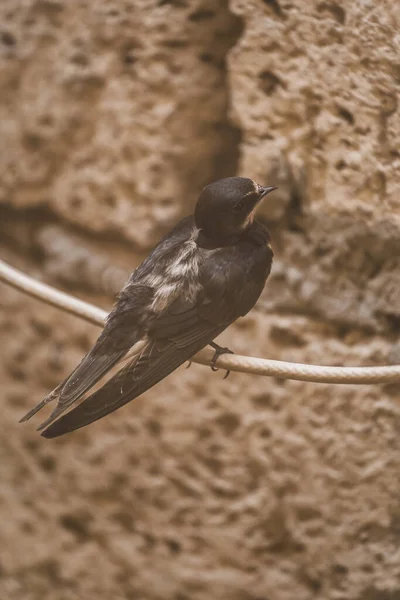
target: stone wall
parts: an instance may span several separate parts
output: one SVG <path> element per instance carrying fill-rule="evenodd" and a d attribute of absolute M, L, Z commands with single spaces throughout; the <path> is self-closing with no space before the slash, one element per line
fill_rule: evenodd
<path fill-rule="evenodd" d="M 400 5 L 390 0 L 319 1 L 315 0 L 123 0 L 88 2 L 74 0 L 1 0 L 0 19 L 0 256 L 26 272 L 106 308 L 127 274 L 180 216 L 189 213 L 202 186 L 217 177 L 239 173 L 280 188 L 265 206 L 261 215 L 271 229 L 276 257 L 271 278 L 255 310 L 223 334 L 220 340 L 240 353 L 298 361 L 331 364 L 366 365 L 400 362 L 400 116 Z M 372 386 L 318 385 L 233 374 L 226 380 L 198 365 L 181 369 L 133 403 L 88 428 L 53 441 L 40 438 L 33 422 L 19 426 L 18 418 L 71 370 L 98 334 L 99 330 L 1 285 L 0 290 L 0 376 L 2 395 L 0 514 L 0 597 L 12 600 L 125 600 L 396 600 L 400 595 L 400 385 Z"/>

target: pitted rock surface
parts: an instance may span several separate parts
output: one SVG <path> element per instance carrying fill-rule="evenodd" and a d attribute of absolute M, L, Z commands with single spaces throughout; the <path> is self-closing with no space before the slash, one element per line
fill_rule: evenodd
<path fill-rule="evenodd" d="M 90 2 L 51 0 L 2 1 L 0 7 L 0 257 L 34 276 L 108 309 L 125 277 L 173 222 L 192 208 L 200 188 L 213 178 L 239 173 L 280 188 L 261 213 L 271 228 L 276 259 L 266 290 L 254 311 L 225 332 L 218 341 L 241 354 L 330 365 L 373 365 L 398 362 L 400 311 L 399 151 L 399 5 L 390 1 L 325 2 L 301 0 L 121 0 Z M 319 385 L 233 374 L 228 379 L 199 365 L 183 368 L 137 400 L 98 423 L 55 441 L 44 440 L 35 430 L 38 419 L 19 426 L 18 419 L 72 369 L 97 336 L 98 329 L 0 285 L 0 379 L 2 391 L 0 517 L 0 598 L 10 600 L 316 600 L 396 600 L 400 593 L 400 385 L 371 386 Z"/>
<path fill-rule="evenodd" d="M 94 2 L 29 0 L 21 4 L 6 0 L 0 7 L 2 30 L 0 37 L 0 85 L 3 92 L 0 107 L 2 145 L 8 150 L 0 161 L 0 200 L 20 207 L 45 205 L 64 219 L 90 231 L 124 237 L 143 247 L 151 247 L 165 227 L 176 221 L 194 200 L 199 189 L 211 179 L 226 174 L 226 165 L 235 164 L 235 133 L 226 116 L 227 100 L 225 53 L 235 42 L 241 30 L 241 21 L 229 12 L 224 1 L 198 3 L 125 0 Z"/>

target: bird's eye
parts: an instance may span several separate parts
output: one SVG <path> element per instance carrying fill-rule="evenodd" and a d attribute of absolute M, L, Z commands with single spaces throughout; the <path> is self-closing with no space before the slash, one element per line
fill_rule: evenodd
<path fill-rule="evenodd" d="M 244 209 L 245 205 L 243 201 L 239 201 L 234 207 L 233 209 L 235 213 L 239 213 Z"/>

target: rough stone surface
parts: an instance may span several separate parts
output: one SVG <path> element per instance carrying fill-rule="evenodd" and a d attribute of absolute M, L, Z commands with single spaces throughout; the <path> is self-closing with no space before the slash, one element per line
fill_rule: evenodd
<path fill-rule="evenodd" d="M 3 91 L 0 111 L 2 144 L 8 149 L 0 164 L 0 200 L 20 207 L 42 205 L 49 207 L 64 219 L 96 232 L 108 232 L 132 240 L 139 246 L 150 246 L 165 227 L 178 218 L 185 203 L 193 203 L 197 189 L 213 178 L 224 173 L 236 163 L 235 133 L 227 120 L 226 110 L 228 97 L 225 83 L 225 55 L 240 33 L 240 20 L 228 11 L 225 0 L 198 2 L 127 0 L 91 2 L 51 0 L 28 0 L 22 3 L 4 0 L 0 8 L 0 86 Z"/>
<path fill-rule="evenodd" d="M 314 312 L 328 319 L 388 331 L 399 324 L 400 273 L 400 115 L 400 36 L 400 4 L 389 1 L 323 2 L 304 0 L 289 2 L 274 0 L 232 0 L 232 10 L 245 21 L 244 33 L 230 53 L 229 61 L 233 120 L 242 132 L 240 171 L 260 181 L 278 185 L 280 190 L 265 208 L 264 213 L 268 220 L 286 224 L 282 234 L 282 258 L 285 267 L 280 271 L 290 306 Z"/>
<path fill-rule="evenodd" d="M 271 279 L 256 309 L 221 336 L 221 341 L 241 353 L 304 362 L 362 365 L 399 362 L 400 299 L 400 194 L 399 181 L 400 7 L 393 1 L 322 2 L 303 0 L 147 0 L 86 2 L 50 0 L 2 0 L 0 8 L 0 256 L 25 271 L 107 308 L 125 276 L 171 223 L 190 209 L 202 184 L 216 177 L 237 172 L 280 187 L 262 209 L 273 235 L 276 258 Z M 0 454 L 0 598 L 10 600 L 293 600 L 397 600 L 400 596 L 400 385 L 372 386 L 317 385 L 232 374 L 226 381 L 198 365 L 177 372 L 135 402 L 86 429 L 54 441 L 42 440 L 32 424 L 18 425 L 19 417 L 70 371 L 95 338 L 97 329 L 0 285 L 0 375 L 2 399 Z"/>

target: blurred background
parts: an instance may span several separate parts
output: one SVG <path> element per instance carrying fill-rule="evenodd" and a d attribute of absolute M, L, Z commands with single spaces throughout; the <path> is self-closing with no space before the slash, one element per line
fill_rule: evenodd
<path fill-rule="evenodd" d="M 274 271 L 256 308 L 219 338 L 238 353 L 294 361 L 336 365 L 374 365 L 400 362 L 400 114 L 400 4 L 391 0 L 97 0 L 1 0 L 0 9 L 0 257 L 37 278 L 108 309 L 123 280 L 174 222 L 191 211 L 202 186 L 223 176 L 241 174 L 280 188 L 263 206 L 261 217 L 271 230 L 275 255 Z M 364 386 L 309 384 L 232 373 L 228 380 L 200 365 L 182 368 L 138 400 L 90 427 L 56 440 L 43 440 L 34 429 L 38 420 L 19 426 L 17 420 L 73 368 L 98 334 L 97 328 L 0 285 L 1 476 L 0 481 L 0 597 L 5 600 L 293 600 L 398 600 L 400 593 L 400 385 Z"/>

